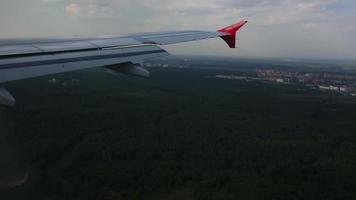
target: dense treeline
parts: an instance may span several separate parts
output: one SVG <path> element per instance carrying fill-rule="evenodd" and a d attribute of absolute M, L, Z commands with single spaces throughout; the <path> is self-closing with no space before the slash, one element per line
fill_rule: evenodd
<path fill-rule="evenodd" d="M 245 82 L 210 78 L 218 71 L 186 69 L 166 69 L 152 68 L 153 78 L 141 79 L 125 76 L 115 77 L 99 71 L 76 72 L 62 75 L 56 75 L 57 83 L 47 83 L 48 77 L 11 83 L 7 86 L 19 100 L 18 106 L 11 108 L 1 107 L 1 144 L 13 149 L 19 157 L 14 165 L 24 165 L 29 175 L 28 181 L 24 186 L 13 189 L 0 189 L 7 196 L 21 194 L 32 199 L 269 199 L 356 199 L 356 98 L 337 96 L 294 86 L 280 85 L 269 83 Z"/>

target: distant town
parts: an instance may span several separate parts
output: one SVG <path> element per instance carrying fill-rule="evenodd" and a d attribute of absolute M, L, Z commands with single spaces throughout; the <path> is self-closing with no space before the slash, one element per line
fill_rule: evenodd
<path fill-rule="evenodd" d="M 224 79 L 238 80 L 245 81 L 264 81 L 275 82 L 281 84 L 293 84 L 302 85 L 310 88 L 339 94 L 343 95 L 352 96 L 356 97 L 356 74 L 351 74 L 340 72 L 327 72 L 323 71 L 313 72 L 304 72 L 298 68 L 292 69 L 291 68 L 285 69 L 280 69 L 258 69 L 252 70 L 247 73 L 242 73 L 231 70 L 231 74 L 224 72 L 223 74 L 219 74 L 215 75 L 215 78 Z M 189 68 L 192 66 L 189 59 L 185 59 L 184 61 L 179 64 L 164 63 L 156 62 L 150 63 L 146 62 L 144 67 L 153 67 L 166 68 L 170 67 L 185 68 Z"/>
<path fill-rule="evenodd" d="M 325 91 L 328 91 L 345 95 L 356 96 L 356 75 L 343 74 L 331 73 L 317 72 L 309 73 L 296 71 L 292 70 L 270 69 L 257 69 L 255 75 L 247 76 L 223 75 L 215 75 L 216 78 L 230 79 L 241 80 L 258 80 L 271 81 L 282 84 L 301 84 L 308 87 Z"/>

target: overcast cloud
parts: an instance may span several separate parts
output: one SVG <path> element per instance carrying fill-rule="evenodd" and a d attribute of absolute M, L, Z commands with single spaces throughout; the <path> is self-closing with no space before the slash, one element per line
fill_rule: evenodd
<path fill-rule="evenodd" d="M 218 39 L 214 40 L 175 45 L 167 48 L 173 53 L 259 57 L 289 57 L 356 59 L 356 44 L 355 40 L 356 30 L 356 2 L 351 0 L 216 0 L 82 0 L 0 0 L 0 37 L 34 37 L 88 35 L 118 34 L 123 33 L 168 30 L 196 29 L 215 30 L 240 20 L 249 20 L 250 22 L 241 32 L 239 36 L 239 48 L 235 50 L 230 50 Z"/>

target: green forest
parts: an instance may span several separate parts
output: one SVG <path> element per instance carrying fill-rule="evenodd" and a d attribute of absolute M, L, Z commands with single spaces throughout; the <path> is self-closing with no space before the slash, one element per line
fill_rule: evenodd
<path fill-rule="evenodd" d="M 215 200 L 256 199 L 275 200 L 320 199 L 327 200 L 356 199 L 356 98 L 322 92 L 295 85 L 282 85 L 274 83 L 216 79 L 212 77 L 220 71 L 186 68 L 151 68 L 152 78 L 145 79 L 122 75 L 114 76 L 97 69 L 8 83 L 7 87 L 17 99 L 17 107 L 0 107 L 0 181 L 23 175 L 28 178 L 22 186 L 14 187 L 0 187 L 0 199 L 91 200 L 149 200 L 160 199 Z M 47 82 L 54 77 L 55 83 Z"/>

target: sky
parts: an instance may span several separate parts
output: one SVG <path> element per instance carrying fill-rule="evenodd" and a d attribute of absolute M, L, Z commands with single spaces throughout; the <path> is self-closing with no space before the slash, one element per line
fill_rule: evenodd
<path fill-rule="evenodd" d="M 249 24 L 240 31 L 238 38 L 238 49 L 230 49 L 219 39 L 180 44 L 163 47 L 173 54 L 211 55 L 236 57 L 287 58 L 356 59 L 356 0 L 350 0 L 0 0 L 0 38 L 52 37 L 114 35 L 131 33 L 173 30 L 216 30 L 241 20 L 248 20 Z"/>

